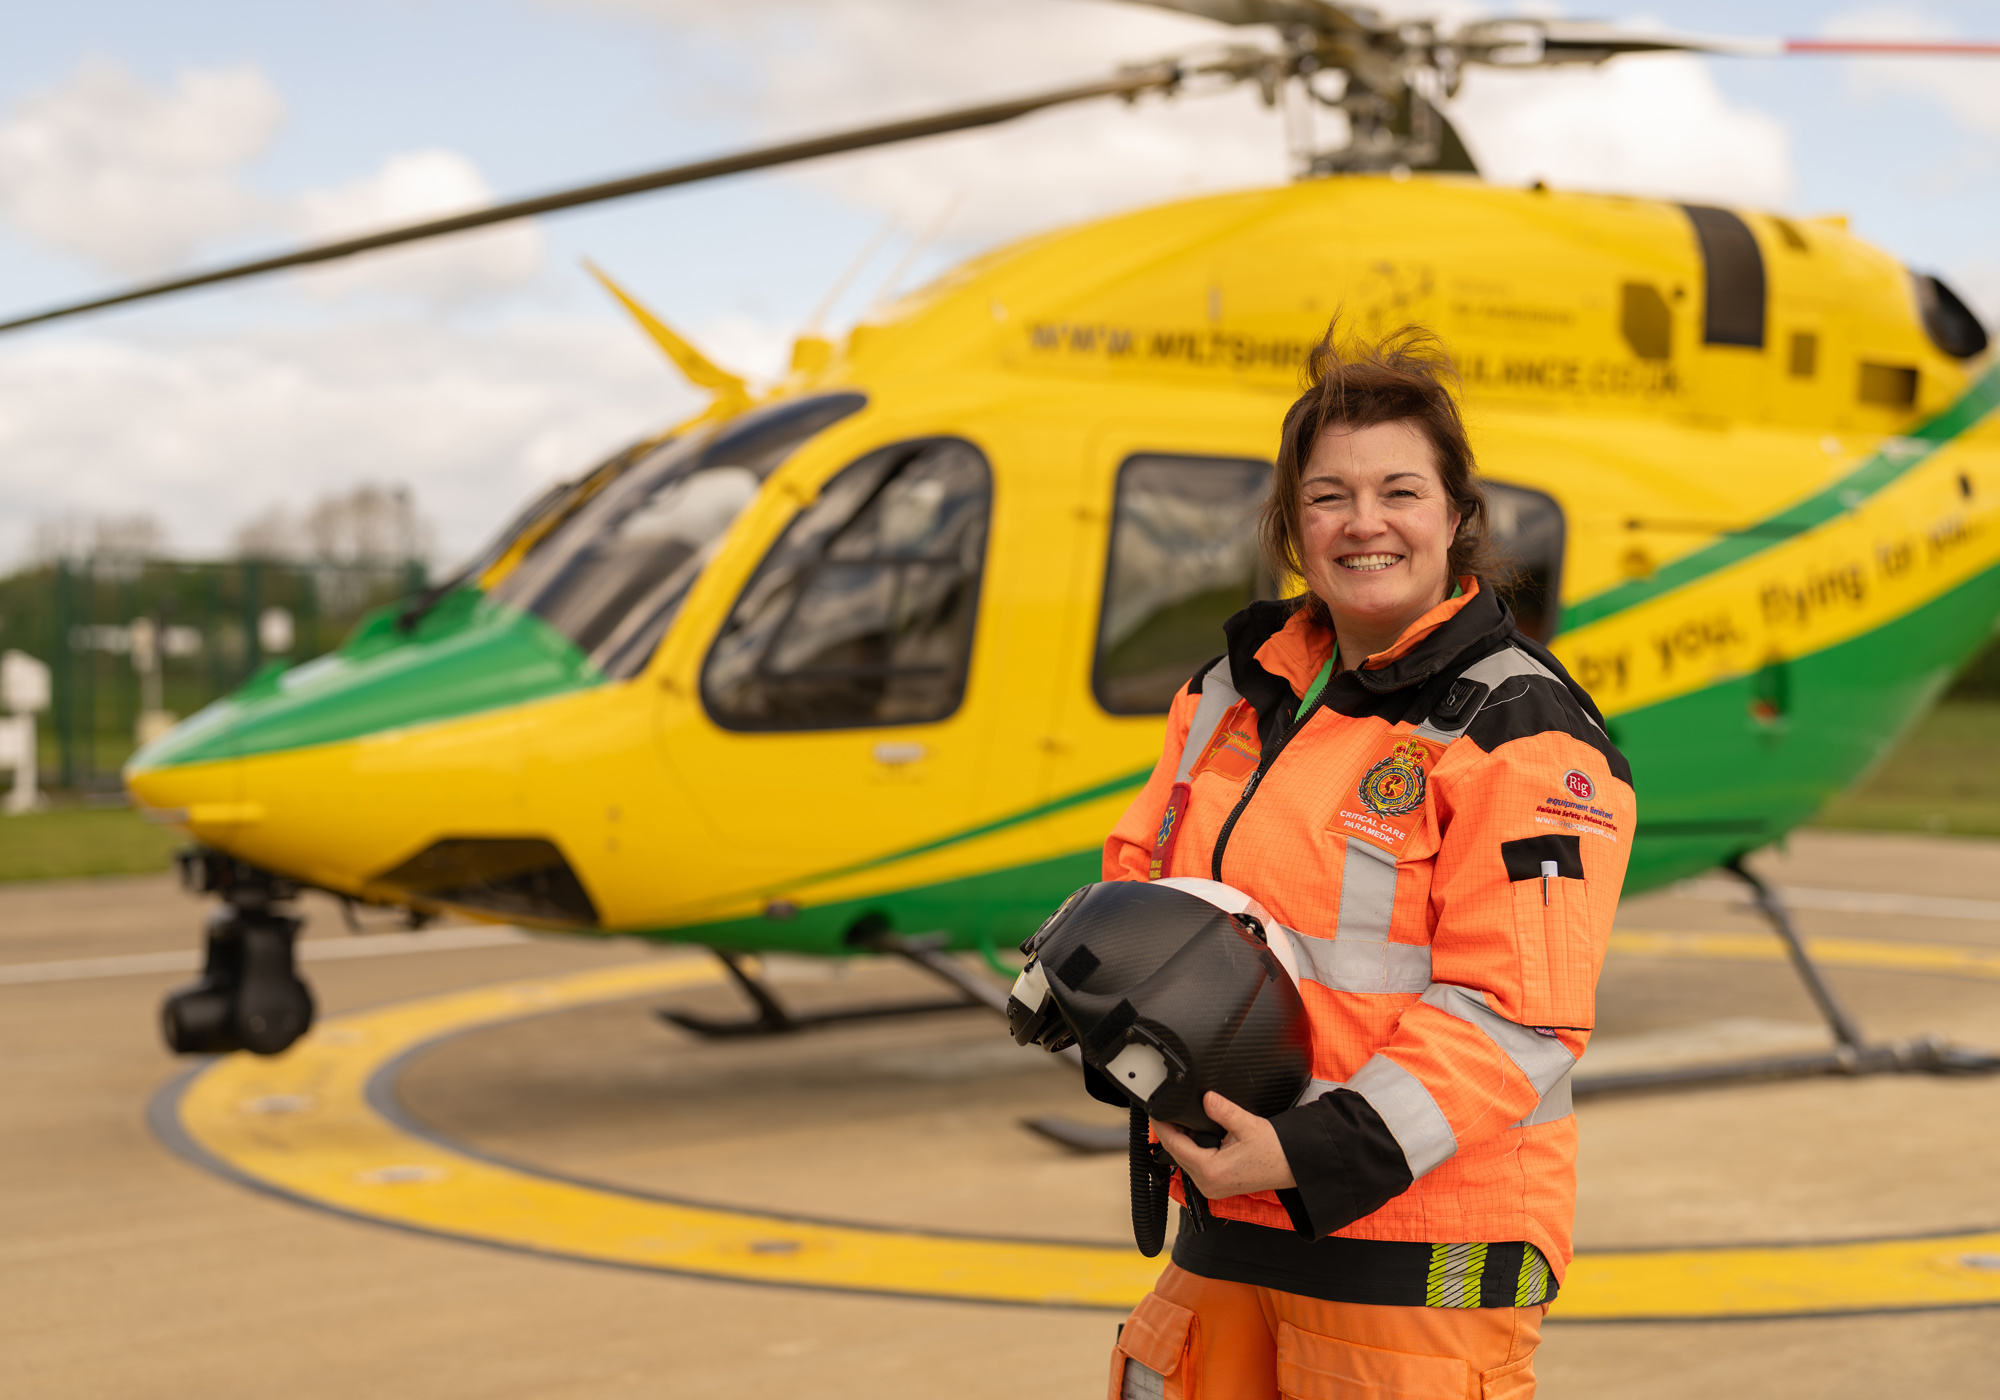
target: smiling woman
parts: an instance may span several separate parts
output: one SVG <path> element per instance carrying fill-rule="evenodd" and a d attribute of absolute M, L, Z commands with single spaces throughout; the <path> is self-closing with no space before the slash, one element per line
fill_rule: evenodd
<path fill-rule="evenodd" d="M 1428 333 L 1408 329 L 1381 346 L 1340 345 L 1332 328 L 1310 358 L 1310 386 L 1288 411 L 1260 525 L 1267 572 L 1305 585 L 1295 598 L 1251 602 L 1221 627 L 1228 650 L 1175 697 L 1161 762 L 1106 844 L 1103 878 L 1213 880 L 1266 913 L 1264 934 L 1293 974 L 1309 1020 L 1313 1079 L 1297 1102 L 1266 1118 L 1210 1092 L 1202 1107 L 1221 1139 L 1156 1119 L 1152 1130 L 1179 1170 L 1174 1192 L 1188 1205 L 1170 1266 L 1133 1314 L 1116 1351 L 1112 1397 L 1162 1393 L 1166 1376 L 1215 1400 L 1332 1393 L 1330 1378 L 1358 1379 L 1407 1397 L 1530 1396 L 1540 1321 L 1570 1262 L 1577 1138 L 1568 1081 L 1594 1021 L 1594 989 L 1625 869 L 1635 807 L 1628 768 L 1588 697 L 1513 619 L 1487 548 L 1488 505 L 1454 396 L 1449 363 Z M 1152 1168 L 1137 1124 L 1133 1181 Z"/>

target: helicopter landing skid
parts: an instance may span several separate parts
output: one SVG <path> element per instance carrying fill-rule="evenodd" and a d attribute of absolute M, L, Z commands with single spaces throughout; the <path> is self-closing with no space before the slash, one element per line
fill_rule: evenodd
<path fill-rule="evenodd" d="M 1883 1073 L 1971 1074 L 2000 1072 L 2000 1055 L 1985 1050 L 1953 1045 L 1940 1036 L 1922 1036 L 1895 1042 L 1871 1043 L 1827 983 L 1794 928 L 1788 909 L 1769 886 L 1746 868 L 1739 855 L 1723 866 L 1749 886 L 1757 907 L 1783 943 L 1795 969 L 1834 1038 L 1834 1047 L 1828 1051 L 1598 1076 L 1578 1076 L 1571 1091 L 1578 1098 L 1812 1077 L 1826 1073 L 1855 1076 Z"/>
<path fill-rule="evenodd" d="M 990 1001 L 976 997 L 955 977 L 946 977 L 962 994 L 951 999 L 864 1005 L 802 1014 L 787 1008 L 763 979 L 743 967 L 742 955 L 717 949 L 712 951 L 756 1007 L 756 1013 L 748 1018 L 721 1020 L 670 1008 L 656 1008 L 659 1019 L 705 1038 L 721 1039 L 790 1034 L 829 1025 L 990 1007 Z M 916 952 L 884 941 L 881 949 L 904 954 L 936 974 L 937 969 Z M 947 965 L 949 960 L 934 950 L 921 950 Z M 962 972 L 951 964 L 953 973 Z"/>

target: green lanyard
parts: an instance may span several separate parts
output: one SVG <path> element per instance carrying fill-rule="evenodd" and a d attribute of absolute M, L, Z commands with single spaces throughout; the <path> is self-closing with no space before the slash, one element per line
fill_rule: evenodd
<path fill-rule="evenodd" d="M 1306 691 L 1295 714 L 1295 721 L 1303 718 L 1306 712 L 1327 685 L 1336 667 L 1338 658 L 1338 646 L 1324 664 Z"/>
<path fill-rule="evenodd" d="M 1295 713 L 1295 721 L 1303 718 L 1306 711 L 1327 685 L 1338 663 L 1338 645 L 1320 670 L 1306 691 Z M 1455 583 L 1449 598 L 1456 599 L 1463 594 L 1463 586 Z"/>

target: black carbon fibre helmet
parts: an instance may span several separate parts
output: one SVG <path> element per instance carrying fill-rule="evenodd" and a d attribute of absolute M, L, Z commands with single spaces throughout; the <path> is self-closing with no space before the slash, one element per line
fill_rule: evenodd
<path fill-rule="evenodd" d="M 1311 1057 L 1307 1014 L 1292 975 L 1266 942 L 1263 911 L 1238 890 L 1207 880 L 1170 880 L 1153 882 L 1103 882 L 1076 891 L 1023 947 L 1030 959 L 1008 1001 L 1009 1024 L 1017 1043 L 1059 1050 L 1076 1043 L 1084 1060 L 1147 1116 L 1204 1136 L 1222 1133 L 1202 1109 L 1203 1095 L 1210 1090 L 1265 1118 L 1291 1107 L 1310 1080 Z"/>

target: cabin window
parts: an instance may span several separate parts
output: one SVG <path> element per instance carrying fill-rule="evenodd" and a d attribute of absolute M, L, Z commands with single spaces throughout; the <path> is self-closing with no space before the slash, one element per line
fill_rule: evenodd
<path fill-rule="evenodd" d="M 1919 379 L 1918 369 L 1912 367 L 1863 362 L 1859 366 L 1858 398 L 1861 402 L 1894 409 L 1910 409 L 1916 404 Z"/>
<path fill-rule="evenodd" d="M 660 447 L 619 474 L 550 534 L 494 591 L 494 597 L 536 614 L 572 641 L 607 675 L 623 678 L 639 674 L 667 630 L 691 586 L 740 512 L 754 499 L 765 479 L 808 438 L 866 404 L 863 395 L 846 393 L 791 400 L 746 413 L 711 430 L 681 437 Z"/>
<path fill-rule="evenodd" d="M 1490 480 L 1482 480 L 1489 510 L 1489 541 L 1505 567 L 1497 589 L 1507 601 L 1521 630 L 1537 641 L 1548 642 L 1559 626 L 1561 570 L 1566 536 L 1563 513 L 1555 499 L 1541 492 Z"/>
<path fill-rule="evenodd" d="M 1706 290 L 1704 340 L 1708 344 L 1761 348 L 1765 345 L 1766 277 L 1762 253 L 1753 232 L 1741 217 L 1726 209 L 1685 204 L 1683 208 L 1694 227 L 1703 257 Z"/>
<path fill-rule="evenodd" d="M 965 693 L 990 512 L 991 475 L 984 457 L 967 442 L 928 438 L 879 449 L 840 472 L 790 525 L 751 578 L 713 645 L 702 675 L 703 703 L 716 723 L 737 730 L 808 730 L 919 723 L 944 719 L 957 709 Z"/>
<path fill-rule="evenodd" d="M 1118 473 L 1106 582 L 1093 671 L 1093 691 L 1106 710 L 1118 714 L 1162 714 L 1197 667 L 1223 649 L 1222 623 L 1255 598 L 1276 596 L 1258 561 L 1256 519 L 1270 488 L 1271 465 L 1257 460 L 1150 454 L 1128 458 Z"/>

